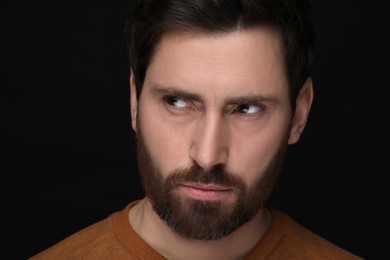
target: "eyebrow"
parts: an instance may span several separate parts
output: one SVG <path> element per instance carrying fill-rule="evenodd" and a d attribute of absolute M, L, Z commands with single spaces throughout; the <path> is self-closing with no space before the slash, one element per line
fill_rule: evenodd
<path fill-rule="evenodd" d="M 156 84 L 151 87 L 152 92 L 162 95 L 167 95 L 178 96 L 184 98 L 201 102 L 203 102 L 203 100 L 200 96 L 196 94 L 190 93 L 186 91 L 181 90 L 175 87 L 167 86 L 163 86 L 159 84 Z"/>
<path fill-rule="evenodd" d="M 158 84 L 154 84 L 151 88 L 152 92 L 162 95 L 169 95 L 178 96 L 183 98 L 192 100 L 200 102 L 205 102 L 199 95 L 178 89 L 178 88 L 171 86 L 165 86 Z M 275 104 L 279 101 L 274 97 L 259 95 L 247 95 L 245 96 L 231 97 L 226 99 L 224 102 L 225 105 L 237 104 L 260 103 L 271 103 Z"/>
<path fill-rule="evenodd" d="M 274 104 L 278 103 L 276 98 L 269 97 L 260 95 L 249 95 L 251 96 L 246 96 L 234 97 L 228 98 L 225 102 L 225 104 L 245 104 L 264 103 L 270 103 Z"/>

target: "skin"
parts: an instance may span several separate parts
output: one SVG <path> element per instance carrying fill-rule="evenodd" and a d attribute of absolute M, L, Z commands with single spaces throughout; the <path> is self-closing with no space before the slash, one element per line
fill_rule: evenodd
<path fill-rule="evenodd" d="M 275 155 L 286 134 L 289 133 L 288 144 L 292 144 L 298 141 L 307 121 L 313 97 L 312 83 L 309 77 L 298 96 L 296 110 L 292 112 L 288 94 L 288 84 L 282 55 L 283 51 L 280 34 L 273 29 L 258 27 L 216 35 L 199 32 L 169 32 L 163 36 L 148 68 L 140 97 L 137 101 L 135 82 L 132 73 L 130 78 L 132 127 L 136 131 L 142 130 L 143 137 L 151 157 L 165 179 L 171 171 L 183 168 L 189 168 L 195 163 L 207 171 L 216 165 L 223 165 L 227 172 L 238 175 L 249 188 Z M 260 208 L 255 217 L 230 235 L 219 240 L 206 242 L 185 239 L 175 234 L 157 215 L 146 197 L 129 212 L 129 220 L 136 232 L 149 244 L 168 259 L 242 259 L 265 233 L 270 222 L 270 216 L 265 208 Z M 189 183 L 175 190 L 181 196 L 202 200 L 215 200 L 229 205 L 235 202 L 236 198 L 234 193 L 221 187 L 210 187 Z"/>

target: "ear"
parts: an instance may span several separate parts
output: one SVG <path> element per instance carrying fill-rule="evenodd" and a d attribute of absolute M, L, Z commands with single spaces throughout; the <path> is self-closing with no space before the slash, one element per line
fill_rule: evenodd
<path fill-rule="evenodd" d="M 295 111 L 292 122 L 290 134 L 288 142 L 290 144 L 296 143 L 299 139 L 305 127 L 308 118 L 314 95 L 313 90 L 313 85 L 311 77 L 308 77 L 305 82 L 304 85 L 300 91 L 296 100 L 296 106 Z"/>
<path fill-rule="evenodd" d="M 130 107 L 131 111 L 132 127 L 134 131 L 137 131 L 137 120 L 138 104 L 136 87 L 134 75 L 131 69 L 130 78 Z"/>

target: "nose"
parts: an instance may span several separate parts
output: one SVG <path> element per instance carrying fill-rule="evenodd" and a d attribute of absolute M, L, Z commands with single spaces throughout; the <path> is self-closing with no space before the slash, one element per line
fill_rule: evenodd
<path fill-rule="evenodd" d="M 229 128 L 224 122 L 221 116 L 215 115 L 209 115 L 211 116 L 206 116 L 199 120 L 194 128 L 194 132 L 192 136 L 192 141 L 190 149 L 190 158 L 206 171 L 211 169 L 217 165 L 222 165 L 226 164 L 228 157 Z"/>

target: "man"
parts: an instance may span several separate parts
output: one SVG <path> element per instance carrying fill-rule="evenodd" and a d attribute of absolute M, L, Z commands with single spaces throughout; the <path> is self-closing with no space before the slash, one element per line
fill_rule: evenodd
<path fill-rule="evenodd" d="M 139 170 L 146 196 L 143 200 L 130 203 L 126 208 L 79 232 L 37 255 L 31 259 L 264 259 L 361 259 L 299 225 L 283 213 L 267 206 L 267 199 L 277 181 L 287 146 L 298 141 L 306 124 L 313 98 L 313 89 L 310 70 L 313 59 L 315 36 L 309 15 L 309 9 L 306 2 L 295 0 L 140 0 L 131 2 L 127 28 L 129 37 L 131 105 L 132 127 L 136 133 Z"/>

